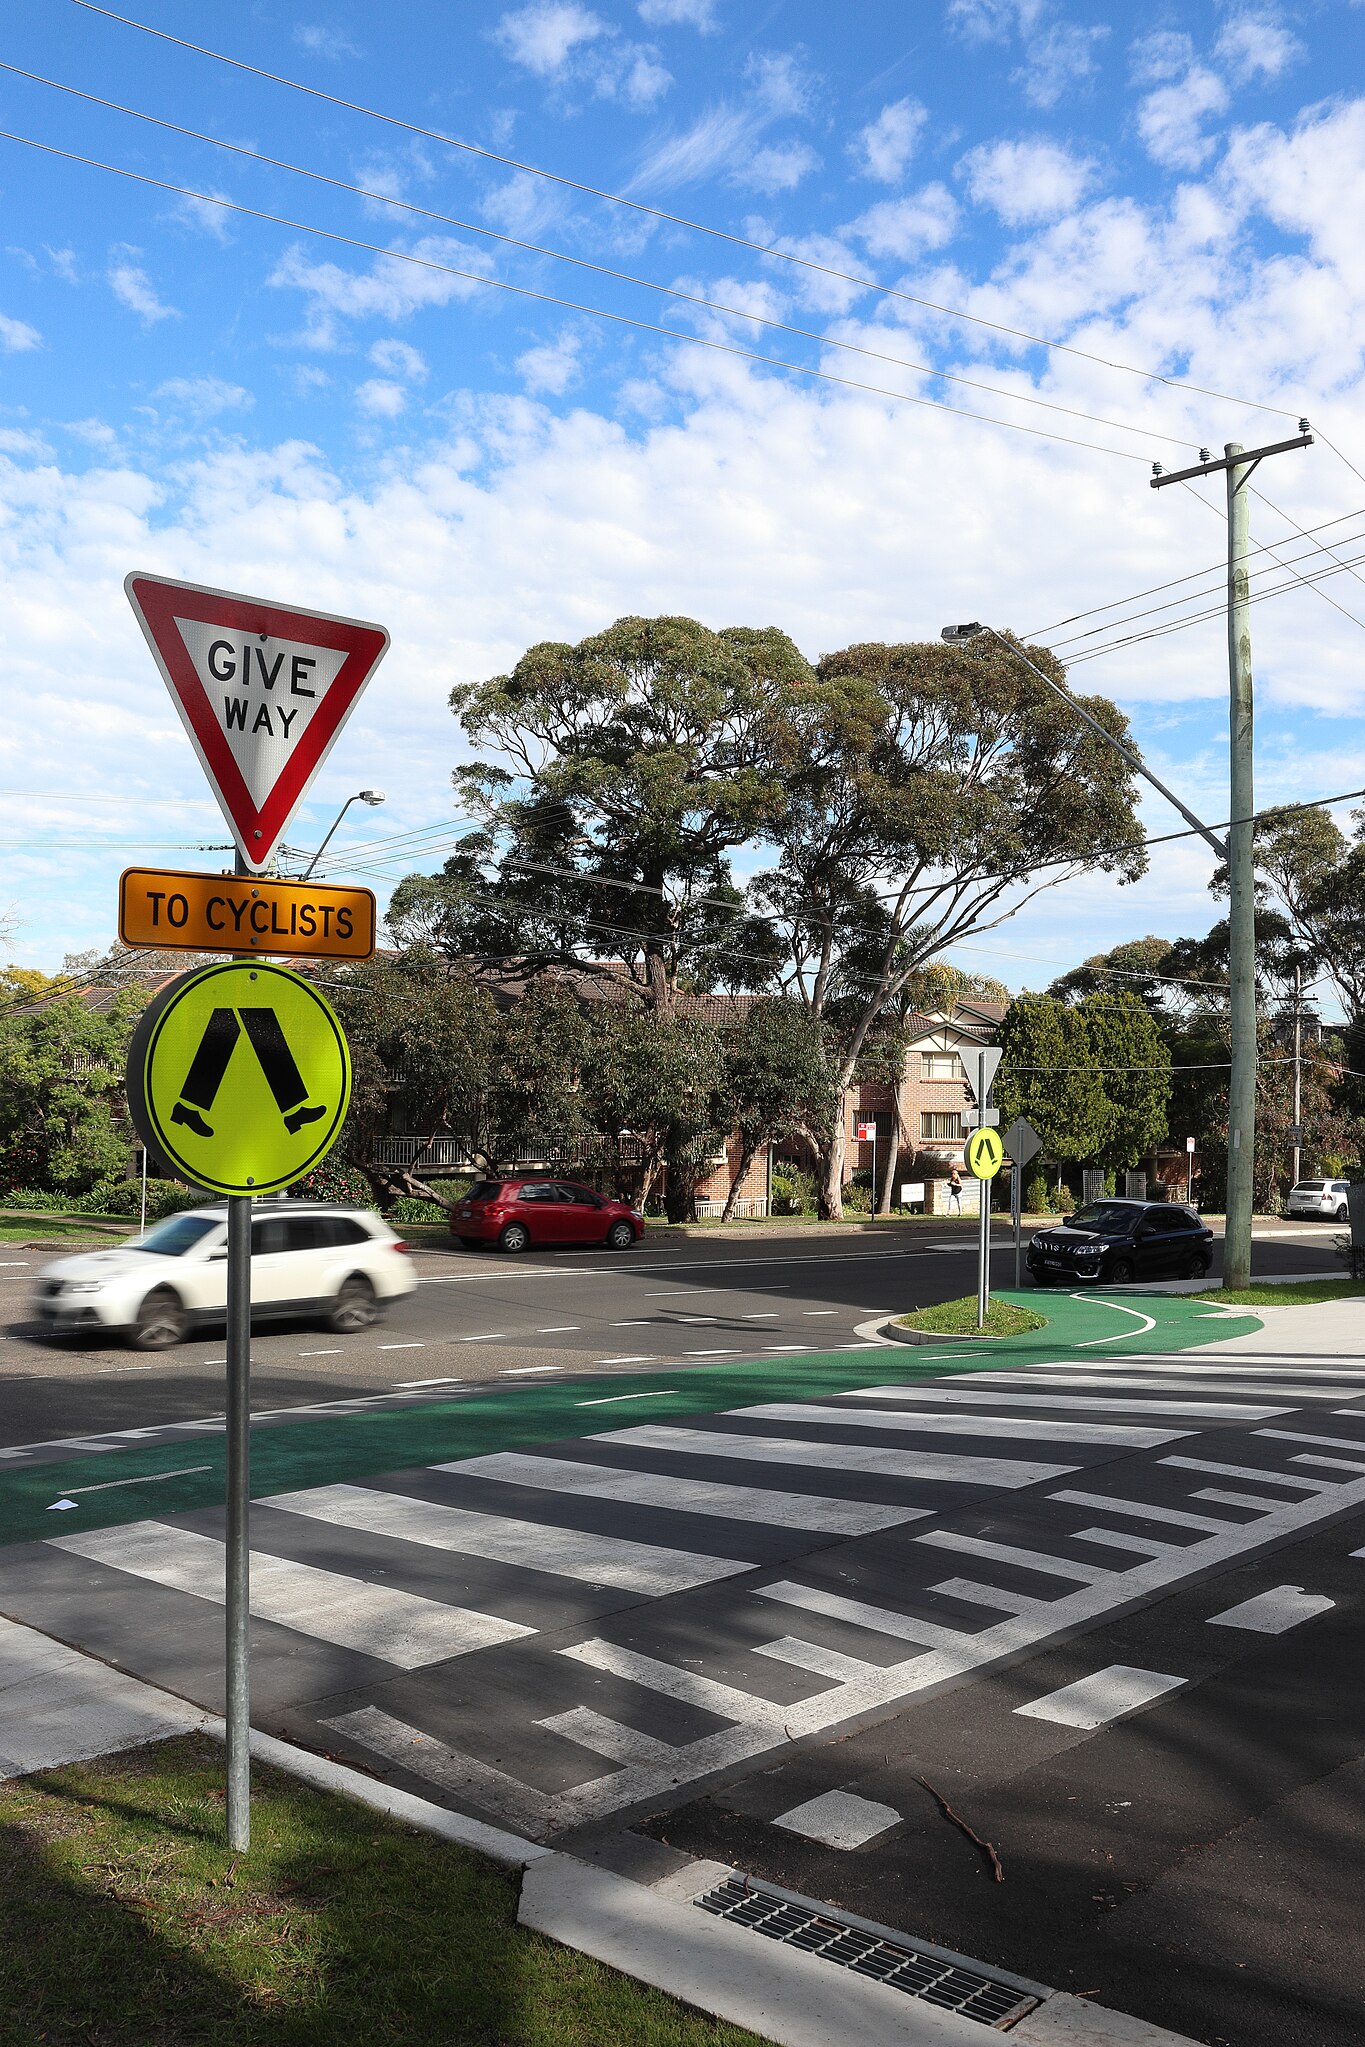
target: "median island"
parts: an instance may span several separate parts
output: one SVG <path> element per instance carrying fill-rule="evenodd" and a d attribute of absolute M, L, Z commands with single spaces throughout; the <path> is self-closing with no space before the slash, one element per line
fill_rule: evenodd
<path fill-rule="evenodd" d="M 976 1294 L 917 1310 L 896 1318 L 895 1326 L 937 1335 L 1010 1337 L 1030 1333 L 1046 1326 L 1047 1317 L 1031 1309 L 994 1297 L 989 1297 L 985 1327 L 978 1328 L 978 1303 Z"/>

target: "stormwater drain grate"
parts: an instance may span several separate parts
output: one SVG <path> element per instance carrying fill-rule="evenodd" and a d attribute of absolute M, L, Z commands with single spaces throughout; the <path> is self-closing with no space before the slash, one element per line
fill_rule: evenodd
<path fill-rule="evenodd" d="M 834 1912 L 798 1897 L 735 1875 L 693 1900 L 706 1912 L 839 1965 L 927 2003 L 1003 2030 L 1040 2004 L 1046 1989 L 1003 1974 L 985 1972 L 978 1966 L 930 1945 L 912 1944 L 870 1924 Z"/>

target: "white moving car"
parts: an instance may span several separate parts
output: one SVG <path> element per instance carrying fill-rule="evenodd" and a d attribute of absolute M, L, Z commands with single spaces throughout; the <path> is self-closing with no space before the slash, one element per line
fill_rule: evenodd
<path fill-rule="evenodd" d="M 34 1314 L 48 1330 L 64 1333 L 119 1332 L 138 1349 L 157 1350 L 180 1342 L 195 1326 L 224 1322 L 227 1285 L 227 1211 L 224 1203 L 174 1214 L 120 1248 L 71 1256 L 43 1269 L 35 1289 Z M 251 1271 L 254 1320 L 319 1312 L 333 1331 L 349 1334 L 371 1325 L 385 1302 L 413 1291 L 417 1282 L 405 1247 L 377 1213 L 292 1200 L 262 1206 L 252 1219 Z"/>
<path fill-rule="evenodd" d="M 1350 1183 L 1344 1180 L 1317 1179 L 1298 1181 L 1291 1190 L 1287 1200 L 1286 1212 L 1288 1216 L 1310 1217 L 1344 1222 L 1348 1217 L 1348 1200 Z"/>

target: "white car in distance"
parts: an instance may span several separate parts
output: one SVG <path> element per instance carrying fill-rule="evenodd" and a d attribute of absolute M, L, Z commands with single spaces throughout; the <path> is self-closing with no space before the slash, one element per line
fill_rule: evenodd
<path fill-rule="evenodd" d="M 225 1203 L 176 1213 L 120 1247 L 75 1255 L 43 1268 L 36 1286 L 33 1311 L 49 1332 L 88 1335 L 120 1333 L 135 1349 L 158 1350 L 178 1343 L 199 1326 L 224 1323 L 227 1291 L 227 1212 Z M 354 1333 L 374 1323 L 384 1303 L 413 1291 L 417 1283 L 405 1246 L 379 1215 L 363 1210 L 290 1200 L 261 1206 L 252 1218 L 251 1261 L 253 1322 L 282 1316 L 321 1315 L 335 1333 Z"/>
<path fill-rule="evenodd" d="M 1342 1222 L 1348 1220 L 1350 1183 L 1343 1179 L 1300 1180 L 1291 1189 L 1286 1206 L 1286 1216 L 1291 1217 L 1311 1217 Z"/>

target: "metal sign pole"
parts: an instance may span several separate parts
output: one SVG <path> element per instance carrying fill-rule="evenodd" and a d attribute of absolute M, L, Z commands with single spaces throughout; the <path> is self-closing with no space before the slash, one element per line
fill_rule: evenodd
<path fill-rule="evenodd" d="M 1014 1240 L 1014 1290 L 1019 1291 L 1021 1284 L 1021 1220 L 1022 1198 L 1022 1168 L 1018 1162 L 1012 1162 L 1011 1179 L 1011 1198 Z"/>
<path fill-rule="evenodd" d="M 227 1840 L 230 1851 L 245 1852 L 250 1846 L 250 1569 L 249 1565 L 251 1296 L 252 1196 L 228 1197 L 226 1374 L 226 1685 Z M 239 853 L 235 864 L 238 874 L 250 872 Z"/>
<path fill-rule="evenodd" d="M 979 1203 L 978 1296 L 978 1329 L 984 1329 L 987 1315 L 989 1286 L 989 1251 L 990 1179 L 980 1177 L 978 1183 Z M 987 1088 L 985 1055 L 978 1056 L 978 1080 L 977 1095 L 978 1109 L 982 1120 L 978 1127 L 984 1128 Z"/>

